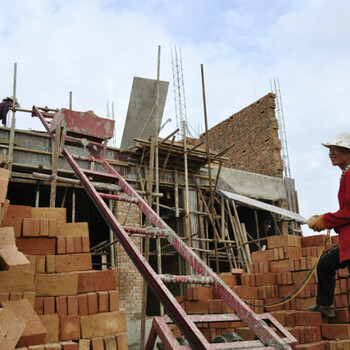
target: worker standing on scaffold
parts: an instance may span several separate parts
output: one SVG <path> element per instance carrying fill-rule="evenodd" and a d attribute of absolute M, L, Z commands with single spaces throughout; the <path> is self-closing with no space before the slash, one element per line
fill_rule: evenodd
<path fill-rule="evenodd" d="M 319 262 L 317 267 L 318 287 L 317 292 L 316 305 L 308 307 L 310 311 L 319 311 L 324 315 L 328 317 L 335 317 L 335 311 L 332 306 L 333 304 L 335 285 L 335 274 L 337 269 L 348 267 L 350 273 L 350 170 L 350 133 L 345 132 L 340 134 L 334 139 L 321 144 L 329 149 L 329 156 L 333 166 L 339 166 L 342 171 L 340 179 L 340 185 L 338 194 L 338 198 L 340 209 L 333 213 L 328 213 L 321 215 L 316 215 L 309 218 L 308 223 L 309 227 L 315 231 L 319 232 L 326 229 L 333 229 L 339 234 L 339 246 L 332 247 L 323 254 Z"/>
<path fill-rule="evenodd" d="M 13 97 L 6 97 L 0 104 L 0 118 L 3 125 L 6 126 L 7 116 L 9 109 L 13 107 Z M 20 106 L 16 100 L 16 107 L 19 108 Z"/>

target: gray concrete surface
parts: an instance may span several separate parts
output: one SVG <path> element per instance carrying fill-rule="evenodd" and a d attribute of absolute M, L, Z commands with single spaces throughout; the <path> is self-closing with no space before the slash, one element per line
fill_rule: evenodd
<path fill-rule="evenodd" d="M 221 170 L 220 177 L 232 188 L 233 192 L 239 194 L 256 199 L 276 201 L 283 199 L 287 197 L 284 179 L 280 178 L 267 176 L 228 168 L 222 168 Z M 213 178 L 217 173 L 217 168 L 213 168 Z M 226 191 L 230 191 L 230 188 L 220 188 L 220 185 L 217 189 L 222 189 Z"/>
<path fill-rule="evenodd" d="M 141 321 L 139 320 L 127 320 L 127 334 L 128 346 L 129 350 L 139 350 L 140 339 L 141 327 Z M 146 333 L 145 342 L 147 341 L 148 337 L 152 324 L 153 318 L 150 318 L 146 320 Z"/>
<path fill-rule="evenodd" d="M 156 116 L 156 108 L 157 82 L 156 80 L 134 77 L 128 109 L 120 148 L 124 149 L 134 144 L 133 138 L 149 139 L 150 136 L 155 136 L 157 130 L 161 124 L 168 88 L 169 82 L 164 81 L 160 81 L 159 94 L 159 104 L 158 123 Z"/>

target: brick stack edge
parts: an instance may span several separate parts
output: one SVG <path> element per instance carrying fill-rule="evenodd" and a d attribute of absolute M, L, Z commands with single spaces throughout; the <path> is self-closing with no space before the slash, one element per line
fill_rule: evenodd
<path fill-rule="evenodd" d="M 267 304 L 279 300 L 287 295 L 295 289 L 308 273 L 315 263 L 325 241 L 326 235 L 318 235 L 306 237 L 300 237 L 288 235 L 268 237 L 268 250 L 252 252 L 252 262 L 249 275 L 241 270 L 235 270 L 219 275 L 229 287 L 242 299 L 257 305 Z M 336 309 L 336 318 L 326 318 L 319 312 L 308 312 L 308 306 L 316 304 L 317 278 L 315 274 L 300 294 L 286 304 L 272 307 L 250 307 L 257 313 L 269 312 L 299 341 L 295 349 L 329 350 L 350 349 L 350 316 L 349 311 L 350 289 L 350 278 L 347 268 L 337 271 L 336 287 L 334 305 Z M 211 287 L 187 287 L 187 296 L 180 296 L 176 298 L 188 314 L 213 314 L 232 313 L 224 302 L 215 296 Z M 233 331 L 239 334 L 245 340 L 254 340 L 255 336 L 249 328 L 242 322 L 218 322 L 197 324 L 209 342 L 219 335 Z M 337 243 L 337 236 L 333 236 L 327 247 Z M 171 328 L 175 336 L 181 335 L 174 324 Z"/>
<path fill-rule="evenodd" d="M 126 326 L 126 318 L 125 311 L 119 309 L 119 294 L 116 289 L 117 285 L 116 271 L 112 270 L 97 271 L 92 269 L 88 227 L 87 223 L 66 223 L 66 212 L 65 208 L 32 208 L 27 206 L 7 205 L 6 214 L 3 201 L 1 214 L 0 243 L 0 262 L 8 260 L 7 254 L 1 255 L 5 243 L 14 243 L 8 238 L 12 235 L 21 256 L 19 261 L 10 260 L 10 266 L 1 263 L 0 280 L 0 322 L 5 319 L 5 310 L 14 320 L 20 336 L 15 333 L 12 337 L 18 349 L 55 350 L 120 350 L 127 349 Z M 6 337 L 0 330 L 0 347 L 5 349 L 9 343 L 2 343 Z M 21 331 L 17 317 L 26 325 Z M 20 337 L 17 344 L 16 336 Z"/>

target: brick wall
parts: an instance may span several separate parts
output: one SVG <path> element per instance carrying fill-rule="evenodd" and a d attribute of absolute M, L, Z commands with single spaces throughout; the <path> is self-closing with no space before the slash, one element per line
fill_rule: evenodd
<path fill-rule="evenodd" d="M 281 157 L 281 143 L 278 136 L 278 122 L 275 116 L 275 95 L 270 93 L 208 130 L 209 136 L 209 147 L 214 150 L 221 151 L 233 144 L 236 145 L 223 156 L 230 158 L 224 164 L 225 167 L 232 168 L 265 175 L 277 177 L 283 177 L 283 163 Z M 201 139 L 205 141 L 205 133 L 201 135 Z"/>
<path fill-rule="evenodd" d="M 120 301 L 120 307 L 126 311 L 126 319 L 138 319 L 141 317 L 142 295 L 142 277 L 120 244 L 116 244 L 116 263 L 118 271 L 117 276 L 117 287 L 119 291 Z M 123 202 L 117 202 L 117 206 L 116 211 L 118 220 L 122 225 L 140 227 L 140 211 L 136 205 Z M 141 252 L 142 239 L 138 237 L 132 238 L 134 243 Z"/>

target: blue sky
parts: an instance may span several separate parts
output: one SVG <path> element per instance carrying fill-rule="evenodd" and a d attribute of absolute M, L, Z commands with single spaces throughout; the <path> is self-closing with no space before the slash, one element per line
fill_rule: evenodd
<path fill-rule="evenodd" d="M 163 137 L 175 129 L 174 102 L 171 65 L 171 51 L 176 45 L 182 52 L 188 119 L 192 126 L 204 125 L 200 70 L 200 64 L 204 65 L 209 126 L 213 126 L 269 92 L 271 78 L 278 77 L 280 81 L 292 177 L 295 178 L 299 198 L 301 214 L 306 217 L 319 213 L 336 210 L 339 170 L 332 167 L 328 159 L 327 150 L 319 145 L 322 141 L 330 139 L 340 132 L 349 131 L 350 33 L 350 2 L 346 0 L 291 0 L 229 1 L 199 0 L 155 1 L 62 0 L 3 0 L 0 4 L 1 81 L 0 96 L 12 95 L 13 69 L 14 61 L 18 64 L 17 94 L 23 107 L 30 108 L 33 104 L 63 107 L 68 105 L 69 90 L 73 92 L 73 108 L 79 110 L 94 110 L 99 116 L 106 116 L 106 101 L 114 102 L 119 143 L 126 115 L 133 76 L 156 78 L 157 64 L 157 47 L 161 45 L 161 79 L 170 82 L 165 118 L 171 117 L 173 122 L 164 128 Z M 18 128 L 40 128 L 40 122 L 23 113 L 17 113 Z"/>

